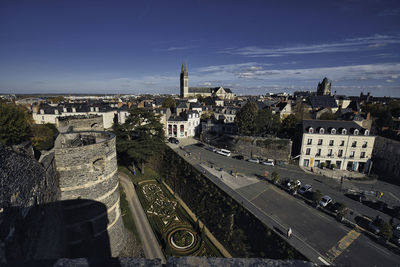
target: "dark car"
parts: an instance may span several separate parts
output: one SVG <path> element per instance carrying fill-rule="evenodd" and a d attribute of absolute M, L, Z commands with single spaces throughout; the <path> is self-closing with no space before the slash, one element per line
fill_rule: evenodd
<path fill-rule="evenodd" d="M 170 137 L 168 140 L 170 143 L 179 144 L 179 140 L 174 137 Z"/>
<path fill-rule="evenodd" d="M 236 156 L 232 156 L 232 158 L 240 160 L 244 160 L 244 156 L 240 155 L 234 155 Z"/>

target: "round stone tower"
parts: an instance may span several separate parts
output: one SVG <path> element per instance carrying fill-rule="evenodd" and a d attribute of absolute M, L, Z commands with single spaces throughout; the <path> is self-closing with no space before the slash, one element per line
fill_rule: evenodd
<path fill-rule="evenodd" d="M 62 200 L 64 204 L 64 213 L 67 229 L 70 252 L 73 257 L 108 256 L 117 256 L 125 244 L 125 229 L 122 221 L 119 203 L 120 197 L 118 186 L 119 185 L 117 169 L 116 138 L 113 133 L 88 131 L 89 132 L 76 132 L 60 134 L 56 141 L 55 148 L 55 154 L 56 168 L 59 175 L 59 182 Z"/>

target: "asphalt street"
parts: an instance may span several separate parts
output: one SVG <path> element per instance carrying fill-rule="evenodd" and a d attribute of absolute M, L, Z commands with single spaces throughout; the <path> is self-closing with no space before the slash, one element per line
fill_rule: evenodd
<path fill-rule="evenodd" d="M 132 182 L 126 174 L 119 172 L 118 174 L 122 186 L 126 194 L 126 197 L 141 240 L 143 248 L 146 258 L 151 259 L 161 259 L 162 264 L 166 264 L 166 260 L 152 229 L 138 198 Z"/>
<path fill-rule="evenodd" d="M 360 214 L 372 217 L 378 214 L 387 219 L 387 215 L 370 208 L 344 196 L 340 189 L 340 184 L 325 177 L 306 173 L 297 166 L 266 166 L 222 156 L 194 145 L 185 146 L 184 150 L 174 147 L 181 154 L 187 154 L 186 159 L 196 167 L 207 171 L 207 177 L 236 199 L 267 225 L 274 227 L 284 233 L 289 225 L 293 230 L 294 238 L 288 241 L 301 251 L 313 261 L 319 264 L 324 263 L 344 264 L 352 266 L 400 266 L 400 257 L 383 247 L 375 243 L 366 236 L 346 227 L 327 215 L 306 204 L 263 180 L 241 187 L 232 187 L 232 182 L 228 182 L 227 178 L 234 179 L 232 173 L 238 173 L 237 179 L 244 179 L 248 177 L 263 176 L 266 170 L 271 174 L 275 169 L 282 178 L 300 179 L 304 183 L 311 183 L 314 189 L 319 189 L 324 194 L 328 194 L 336 201 L 343 202 L 354 211 L 353 216 Z M 392 188 L 390 192 L 396 192 L 397 188 Z M 380 187 L 380 184 L 375 184 L 374 187 Z M 227 177 L 220 179 L 220 175 Z M 372 187 L 368 183 L 367 187 Z"/>

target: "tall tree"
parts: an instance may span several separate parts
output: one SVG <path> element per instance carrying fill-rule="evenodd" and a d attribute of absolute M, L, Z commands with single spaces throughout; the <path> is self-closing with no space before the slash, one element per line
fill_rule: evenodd
<path fill-rule="evenodd" d="M 238 127 L 241 134 L 248 135 L 254 135 L 256 131 L 256 119 L 258 111 L 258 107 L 257 106 L 254 102 L 250 101 L 248 101 L 237 113 L 235 119 L 235 121 Z"/>
<path fill-rule="evenodd" d="M 300 122 L 299 121 L 294 114 L 291 114 L 282 120 L 281 129 L 281 134 L 286 137 L 293 138 L 294 138 L 295 133 L 296 129 L 296 125 Z"/>
<path fill-rule="evenodd" d="M 176 103 L 174 99 L 171 97 L 167 97 L 167 99 L 166 97 L 162 103 L 162 107 L 167 108 L 172 108 L 176 107 Z"/>
<path fill-rule="evenodd" d="M 13 104 L 0 103 L 0 142 L 6 145 L 11 145 L 18 144 L 24 141 L 28 140 L 31 135 L 32 116 L 28 114 L 27 110 L 22 107 L 17 106 Z"/>
<path fill-rule="evenodd" d="M 119 157 L 125 164 L 129 164 L 133 163 L 137 165 L 142 164 L 141 171 L 144 172 L 144 163 L 147 162 L 150 157 L 162 151 L 164 147 L 164 141 L 165 137 L 164 133 L 163 126 L 160 122 L 159 116 L 148 110 L 139 108 L 135 108 L 130 110 L 129 116 L 124 124 L 114 124 L 113 129 L 117 137 L 117 150 Z"/>
<path fill-rule="evenodd" d="M 257 115 L 255 120 L 256 130 L 256 134 L 258 135 L 273 134 L 277 134 L 278 131 L 280 126 L 280 118 L 277 114 L 272 114 L 271 110 L 264 109 L 262 110 L 258 110 Z"/>

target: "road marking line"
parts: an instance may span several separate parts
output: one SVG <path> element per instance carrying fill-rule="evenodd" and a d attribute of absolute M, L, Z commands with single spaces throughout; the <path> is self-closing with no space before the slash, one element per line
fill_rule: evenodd
<path fill-rule="evenodd" d="M 321 257 L 318 257 L 319 260 L 324 264 L 329 266 L 330 264 L 325 260 Z"/>
<path fill-rule="evenodd" d="M 266 188 L 261 192 L 255 196 L 251 199 L 249 200 L 251 201 L 255 200 L 255 199 L 265 192 L 270 188 L 268 187 Z"/>
<path fill-rule="evenodd" d="M 387 193 L 389 194 L 393 197 L 399 201 L 400 201 L 400 199 L 395 196 L 395 195 L 390 192 Z"/>
<path fill-rule="evenodd" d="M 366 242 L 371 246 L 372 246 L 377 249 L 381 251 L 383 253 L 388 256 L 391 256 L 391 254 L 379 247 L 370 242 Z"/>
<path fill-rule="evenodd" d="M 333 262 L 335 259 L 336 258 L 360 236 L 360 234 L 356 229 L 352 229 L 354 230 L 349 231 L 342 239 L 338 241 L 338 243 L 327 252 L 326 255 L 329 259 L 329 260 Z"/>

